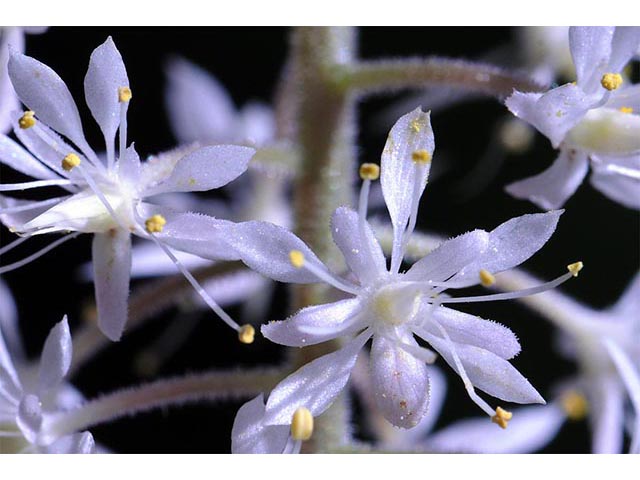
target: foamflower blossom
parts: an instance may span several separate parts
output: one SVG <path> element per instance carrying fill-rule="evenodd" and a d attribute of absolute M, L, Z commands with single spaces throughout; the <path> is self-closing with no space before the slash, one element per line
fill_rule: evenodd
<path fill-rule="evenodd" d="M 65 388 L 64 378 L 71 364 L 72 347 L 68 324 L 66 317 L 53 327 L 45 342 L 37 372 L 18 372 L 0 331 L 0 453 L 7 451 L 14 451 L 38 453 L 93 453 L 95 446 L 92 435 L 87 431 L 59 437 L 47 429 L 47 419 L 61 409 L 60 394 Z"/>
<path fill-rule="evenodd" d="M 524 93 L 516 91 L 506 101 L 506 105 L 514 114 L 532 125 L 549 138 L 554 148 L 560 149 L 559 156 L 549 168 L 540 174 L 507 186 L 507 191 L 516 198 L 528 199 L 544 209 L 560 208 L 580 185 L 591 165 L 591 184 L 609 198 L 630 208 L 640 209 L 640 85 L 627 86 L 622 74 L 625 67 L 636 53 L 640 44 L 640 27 L 572 27 L 569 31 L 570 48 L 575 66 L 577 81 L 560 86 L 545 93 Z"/>
<path fill-rule="evenodd" d="M 492 283 L 494 274 L 513 267 L 526 260 L 545 244 L 554 231 L 561 211 L 516 217 L 490 232 L 475 230 L 445 242 L 404 273 L 400 272 L 406 246 L 415 225 L 419 202 L 426 185 L 435 144 L 429 115 L 418 108 L 400 118 L 391 130 L 382 155 L 381 167 L 365 163 L 359 171 L 363 180 L 358 212 L 344 206 L 336 209 L 331 222 L 331 232 L 356 282 L 334 275 L 297 236 L 284 229 L 264 222 L 238 223 L 232 242 L 244 262 L 253 269 L 276 280 L 297 283 L 324 282 L 347 294 L 349 298 L 332 303 L 304 308 L 287 320 L 271 322 L 261 328 L 265 337 L 282 345 L 302 347 L 340 338 L 346 339 L 343 347 L 306 365 L 280 382 L 270 394 L 265 407 L 263 425 L 288 425 L 297 408 L 307 408 L 314 417 L 325 411 L 345 387 L 360 351 L 372 339 L 369 367 L 377 406 L 386 419 L 395 426 L 409 428 L 417 426 L 430 405 L 428 364 L 435 361 L 438 354 L 416 342 L 416 336 L 428 342 L 461 377 L 472 400 L 499 425 L 506 427 L 511 414 L 500 407 L 494 409 L 476 393 L 475 387 L 505 401 L 520 403 L 545 403 L 539 392 L 507 361 L 519 353 L 520 345 L 514 333 L 502 325 L 449 308 L 447 304 L 506 299 L 539 292 L 559 284 L 576 274 L 581 265 L 570 265 L 570 271 L 550 283 L 521 292 L 453 298 L 444 292 L 475 285 Z M 391 260 L 389 269 L 381 247 L 366 219 L 369 184 L 379 176 L 394 230 Z"/>
<path fill-rule="evenodd" d="M 192 213 L 180 213 L 145 201 L 148 197 L 173 192 L 205 191 L 226 185 L 244 172 L 256 150 L 245 146 L 223 145 L 204 147 L 186 155 L 160 155 L 141 163 L 133 145 L 127 146 L 127 111 L 132 95 L 124 63 L 113 41 L 109 38 L 92 53 L 84 83 L 86 102 L 104 136 L 107 161 L 101 161 L 85 139 L 77 106 L 63 80 L 50 68 L 34 59 L 14 51 L 9 61 L 9 74 L 20 99 L 29 109 L 25 114 L 15 113 L 14 132 L 28 151 L 6 136 L 0 136 L 0 161 L 12 168 L 35 178 L 32 182 L 0 185 L 0 191 L 15 191 L 54 185 L 70 193 L 38 201 L 19 200 L 7 197 L 0 197 L 0 220 L 21 237 L 0 250 L 3 255 L 33 235 L 61 232 L 66 234 L 41 250 L 20 261 L 0 268 L 0 274 L 20 267 L 81 233 L 94 233 L 92 252 L 99 327 L 111 340 L 119 340 L 126 324 L 131 262 L 131 233 L 151 240 L 167 254 L 212 309 L 236 331 L 242 330 L 214 301 L 179 262 L 168 246 L 214 259 L 236 258 L 223 239 L 231 223 Z M 119 143 L 116 157 L 116 131 Z"/>

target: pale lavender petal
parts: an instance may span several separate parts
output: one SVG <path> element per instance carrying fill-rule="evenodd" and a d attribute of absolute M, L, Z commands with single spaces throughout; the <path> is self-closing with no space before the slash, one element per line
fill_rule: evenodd
<path fill-rule="evenodd" d="M 606 454 L 617 453 L 622 453 L 624 434 L 624 394 L 623 387 L 618 378 L 605 377 L 593 378 L 590 382 L 588 399 L 590 403 L 589 414 L 592 431 L 592 453 L 602 453 Z"/>
<path fill-rule="evenodd" d="M 444 242 L 431 252 L 413 265 L 405 275 L 406 280 L 421 281 L 445 281 L 478 258 L 485 252 L 489 244 L 489 234 L 482 230 L 474 230 Z"/>
<path fill-rule="evenodd" d="M 171 260 L 154 242 L 144 242 L 134 246 L 132 250 L 132 259 L 131 278 L 144 278 L 175 274 L 177 272 L 175 264 Z M 171 249 L 173 253 L 184 266 L 189 269 L 212 265 L 211 261 L 195 255 L 177 250 Z M 82 273 L 83 279 L 92 278 L 92 273 L 88 272 L 83 266 Z"/>
<path fill-rule="evenodd" d="M 334 241 L 341 251 L 349 267 L 359 280 L 361 284 L 366 284 L 374 281 L 381 275 L 386 273 L 386 260 L 381 247 L 368 223 L 365 224 L 366 245 L 363 244 L 358 225 L 358 213 L 347 207 L 339 207 L 334 213 L 331 220 L 331 231 Z"/>
<path fill-rule="evenodd" d="M 273 425 L 269 426 L 264 424 L 265 408 L 263 394 L 261 394 L 256 397 L 242 406 L 237 412 L 232 429 L 231 436 L 232 445 L 230 451 L 234 454 L 277 454 L 282 453 L 287 443 L 290 430 L 288 425 Z"/>
<path fill-rule="evenodd" d="M 24 34 L 21 28 L 9 28 L 3 30 L 0 40 L 0 133 L 4 134 L 10 131 L 11 117 L 11 112 L 19 108 L 20 106 L 18 99 L 10 80 L 6 67 L 9 57 L 9 45 L 17 51 L 24 52 Z"/>
<path fill-rule="evenodd" d="M 9 230 L 18 232 L 23 231 L 24 224 L 26 224 L 43 213 L 52 206 L 49 204 L 40 207 L 38 201 L 24 200 L 0 195 L 0 209 L 16 207 L 26 207 L 30 206 L 34 207 L 26 210 L 9 213 L 0 213 L 0 220 Z M 72 197 L 60 197 L 60 201 L 67 199 Z"/>
<path fill-rule="evenodd" d="M 609 169 L 605 166 L 594 166 L 590 178 L 590 182 L 593 187 L 610 199 L 620 204 L 632 209 L 640 210 L 640 171 L 638 171 L 638 178 L 634 178 L 630 176 L 622 175 L 614 170 Z"/>
<path fill-rule="evenodd" d="M 135 146 L 132 142 L 131 146 L 126 149 L 122 156 L 118 161 L 118 175 L 120 179 L 134 187 L 138 187 L 141 174 L 141 165 L 139 156 L 135 149 Z"/>
<path fill-rule="evenodd" d="M 633 315 L 640 312 L 640 273 L 636 273 L 624 292 L 613 306 L 609 310 L 610 314 L 618 317 L 623 321 L 634 318 Z"/>
<path fill-rule="evenodd" d="M 43 122 L 72 141 L 79 146 L 86 144 L 83 133 L 79 113 L 75 103 L 65 83 L 52 69 L 40 62 L 30 57 L 14 52 L 11 56 L 8 64 L 9 74 L 15 89 L 21 101 L 31 110 L 35 111 L 36 117 Z"/>
<path fill-rule="evenodd" d="M 230 236 L 228 240 L 238 253 L 242 261 L 250 268 L 268 277 L 278 281 L 290 283 L 312 283 L 320 281 L 316 276 L 303 268 L 296 268 L 291 264 L 289 255 L 292 250 L 297 250 L 303 253 L 306 262 L 313 262 L 318 268 L 327 269 L 303 241 L 285 228 L 267 222 L 251 221 L 236 224 L 234 235 Z"/>
<path fill-rule="evenodd" d="M 117 49 L 111 37 L 108 37 L 106 41 L 92 52 L 89 62 L 89 66 L 84 81 L 85 98 L 91 113 L 103 132 L 106 144 L 113 144 L 116 132 L 120 124 L 120 105 L 118 88 L 123 87 L 129 87 L 129 82 L 125 66 L 120 53 Z"/>
<path fill-rule="evenodd" d="M 18 413 L 16 417 L 17 424 L 24 436 L 30 443 L 34 443 L 38 435 L 43 420 L 42 407 L 40 400 L 36 395 L 26 394 L 22 399 L 18 407 Z"/>
<path fill-rule="evenodd" d="M 517 198 L 529 200 L 545 210 L 560 208 L 576 190 L 582 182 L 588 170 L 588 163 L 586 155 L 581 152 L 572 153 L 572 151 L 563 149 L 558 157 L 550 167 L 541 173 L 532 177 L 512 183 L 505 188 L 508 193 Z"/>
<path fill-rule="evenodd" d="M 111 340 L 118 341 L 122 335 L 127 319 L 127 301 L 129 294 L 129 289 L 131 262 L 131 237 L 129 232 L 117 228 L 106 233 L 95 234 L 92 249 L 92 256 L 94 267 L 94 279 L 99 329 Z"/>
<path fill-rule="evenodd" d="M 242 136 L 239 140 L 250 143 L 257 146 L 260 146 L 274 139 L 276 134 L 276 124 L 273 110 L 268 106 L 264 104 L 256 102 L 251 102 L 243 107 L 239 113 L 238 120 L 239 123 L 238 128 L 242 132 Z"/>
<path fill-rule="evenodd" d="M 576 125 L 599 98 L 585 94 L 582 89 L 572 84 L 566 84 L 544 94 L 534 93 L 524 93 L 516 91 L 504 102 L 513 114 L 532 125 L 549 138 L 554 148 L 558 148 L 568 132 Z"/>
<path fill-rule="evenodd" d="M 409 220 L 415 196 L 420 197 L 427 183 L 430 167 L 430 163 L 419 168 L 412 159 L 412 153 L 421 150 L 426 150 L 429 156 L 433 155 L 435 145 L 433 132 L 430 121 L 430 112 L 424 113 L 420 107 L 403 116 L 395 123 L 390 132 L 381 157 L 381 175 L 380 180 L 384 197 L 396 234 L 405 228 Z M 417 186 L 419 192 L 413 192 Z"/>
<path fill-rule="evenodd" d="M 196 141 L 207 142 L 222 142 L 235 140 L 236 111 L 229 94 L 219 82 L 209 73 L 192 63 L 182 58 L 177 58 L 167 64 L 166 72 L 168 83 L 165 99 L 171 125 L 174 133 L 179 142 L 188 143 Z"/>
<path fill-rule="evenodd" d="M 640 46 L 640 27 L 616 27 L 611 43 L 611 52 L 608 63 L 608 69 L 614 73 L 620 73 L 626 65 L 637 53 Z"/>
<path fill-rule="evenodd" d="M 515 410 L 506 430 L 501 429 L 485 417 L 461 420 L 433 434 L 422 446 L 430 450 L 446 453 L 491 453 L 495 454 L 518 453 L 532 453 L 546 446 L 557 434 L 565 419 L 563 412 L 556 404 L 542 406 L 524 407 Z"/>
<path fill-rule="evenodd" d="M 571 53 L 576 69 L 577 78 L 581 87 L 587 89 L 593 89 L 596 85 L 595 80 L 599 81 L 602 74 L 609 61 L 611 53 L 611 43 L 614 33 L 614 27 L 571 27 L 569 30 L 569 37 Z"/>
<path fill-rule="evenodd" d="M 4 365 L 8 358 L 14 358 L 19 362 L 26 359 L 22 341 L 20 335 L 20 329 L 18 321 L 18 314 L 16 305 L 10 290 L 4 281 L 0 277 L 0 365 Z M 3 348 L 2 342 L 3 338 L 6 344 Z"/>
<path fill-rule="evenodd" d="M 479 284 L 479 271 L 484 269 L 492 273 L 498 273 L 515 267 L 527 260 L 539 250 L 549 239 L 555 230 L 560 216 L 564 210 L 558 210 L 539 214 L 529 214 L 511 219 L 489 232 L 489 244 L 485 252 L 473 262 L 465 267 L 448 282 L 452 288 Z"/>
<path fill-rule="evenodd" d="M 43 392 L 59 385 L 66 375 L 71 364 L 73 348 L 68 323 L 66 315 L 62 320 L 52 328 L 45 342 L 40 360 L 38 384 L 38 392 Z"/>
<path fill-rule="evenodd" d="M 348 380 L 358 355 L 360 351 L 371 335 L 370 331 L 365 331 L 337 351 L 323 356 L 304 366 L 297 371 L 280 382 L 271 393 L 267 402 L 264 423 L 270 425 L 290 425 L 294 412 L 301 407 L 307 408 L 311 413 L 315 417 L 323 413 L 343 390 Z"/>
<path fill-rule="evenodd" d="M 444 328 L 453 342 L 472 345 L 485 349 L 507 360 L 516 356 L 521 350 L 517 337 L 509 328 L 496 322 L 441 306 L 434 310 L 431 305 L 425 303 L 422 307 L 418 317 L 425 314 L 426 318 L 418 318 L 422 322 L 422 327 L 429 333 L 438 337 L 442 337 L 440 330 L 433 322 L 430 317 Z"/>
<path fill-rule="evenodd" d="M 5 135 L 0 134 L 0 163 L 7 165 L 17 171 L 38 179 L 49 179 L 60 178 L 55 173 L 45 166 L 18 144 Z"/>
<path fill-rule="evenodd" d="M 429 405 L 429 378 L 424 361 L 416 358 L 398 346 L 396 342 L 390 341 L 380 335 L 376 335 L 373 340 L 370 358 L 370 368 L 374 397 L 378 408 L 386 419 L 395 426 L 403 428 L 410 428 L 415 427 L 425 414 Z M 418 347 L 417 343 L 410 334 L 401 339 L 406 343 Z"/>
<path fill-rule="evenodd" d="M 96 449 L 95 442 L 91 433 L 87 431 L 84 432 L 68 435 L 57 440 L 50 445 L 46 447 L 46 452 L 56 454 L 90 454 L 95 453 Z"/>
<path fill-rule="evenodd" d="M 304 308 L 284 321 L 272 321 L 262 326 L 261 331 L 264 336 L 274 342 L 282 345 L 300 347 L 320 343 L 353 332 L 362 327 L 362 321 L 353 322 L 354 317 L 362 312 L 362 302 L 357 297 L 328 304 L 316 305 Z M 317 333 L 312 329 L 318 329 Z"/>
<path fill-rule="evenodd" d="M 11 352 L 5 343 L 5 336 L 4 327 L 7 326 L 5 319 L 4 318 L 0 324 L 3 328 L 0 331 L 0 394 L 4 394 L 11 398 L 17 399 L 20 394 L 21 387 L 20 380 L 12 360 Z M 3 310 L 11 308 L 12 304 L 3 306 Z M 0 311 L 0 314 L 5 312 Z"/>
<path fill-rule="evenodd" d="M 495 397 L 507 401 L 517 403 L 545 403 L 545 401 L 530 383 L 505 359 L 487 350 L 471 345 L 453 343 L 457 354 L 471 382 L 474 386 Z M 444 358 L 451 367 L 458 372 L 448 344 L 445 340 L 433 335 L 422 335 Z"/>
<path fill-rule="evenodd" d="M 205 191 L 221 187 L 232 181 L 245 172 L 251 159 L 255 153 L 255 149 L 243 146 L 227 145 L 215 145 L 201 148 L 187 155 L 178 162 L 168 178 L 161 183 L 145 192 L 145 196 L 161 193 L 172 192 Z"/>
<path fill-rule="evenodd" d="M 608 108 L 618 109 L 624 107 L 631 107 L 635 113 L 640 111 L 640 84 L 627 85 L 629 86 L 624 85 L 620 88 L 614 91 L 605 106 Z"/>

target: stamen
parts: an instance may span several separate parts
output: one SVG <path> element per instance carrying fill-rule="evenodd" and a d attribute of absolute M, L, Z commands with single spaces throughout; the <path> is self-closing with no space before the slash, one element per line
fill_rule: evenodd
<path fill-rule="evenodd" d="M 363 163 L 359 169 L 359 175 L 362 180 L 367 180 L 374 181 L 378 179 L 380 175 L 380 168 L 377 164 L 371 163 Z"/>
<path fill-rule="evenodd" d="M 424 149 L 419 149 L 421 150 L 417 150 L 412 153 L 412 159 L 415 163 L 420 164 L 426 164 L 430 163 L 431 159 L 431 155 L 428 151 Z"/>
<path fill-rule="evenodd" d="M 622 76 L 618 73 L 607 73 L 602 76 L 601 80 L 601 84 L 606 90 L 611 91 L 618 89 L 622 85 L 623 81 Z"/>
<path fill-rule="evenodd" d="M 130 88 L 126 86 L 123 86 L 118 88 L 118 99 L 120 103 L 124 103 L 130 101 L 132 97 L 132 92 Z"/>
<path fill-rule="evenodd" d="M 368 210 L 368 203 L 371 181 L 378 180 L 380 173 L 380 169 L 378 165 L 371 163 L 363 163 L 359 170 L 360 176 L 363 180 L 359 196 L 358 213 L 358 233 L 360 238 L 360 242 L 368 263 L 374 265 L 375 263 L 366 234 L 366 221 Z"/>
<path fill-rule="evenodd" d="M 624 106 L 619 108 L 619 111 L 623 113 L 630 114 L 634 111 L 632 107 L 628 107 Z"/>
<path fill-rule="evenodd" d="M 67 179 L 53 179 L 49 180 L 42 180 L 27 182 L 11 184 L 0 184 L 0 191 L 19 191 L 29 189 L 45 187 L 54 186 L 61 186 L 72 185 L 71 181 Z"/>
<path fill-rule="evenodd" d="M 35 201 L 31 203 L 25 205 L 21 205 L 10 207 L 4 208 L 0 208 L 0 214 L 5 214 L 21 212 L 39 208 L 58 203 L 64 199 L 64 197 L 60 197 L 58 198 L 53 198 L 41 201 Z"/>
<path fill-rule="evenodd" d="M 238 337 L 240 342 L 246 344 L 250 344 L 254 342 L 255 334 L 255 330 L 253 326 L 248 324 L 244 324 L 246 325 L 241 326 L 238 332 Z"/>
<path fill-rule="evenodd" d="M 156 214 L 148 218 L 145 222 L 145 228 L 148 233 L 160 233 L 163 229 L 167 222 L 165 218 L 161 214 Z"/>
<path fill-rule="evenodd" d="M 0 256 L 10 251 L 24 242 L 30 238 L 32 238 L 28 236 L 24 236 L 26 237 L 20 237 L 15 240 L 7 245 L 1 248 L 0 249 Z"/>
<path fill-rule="evenodd" d="M 588 412 L 588 404 L 587 400 L 583 394 L 576 390 L 569 390 L 563 394 L 560 400 L 561 405 L 568 418 L 575 421 L 581 420 L 585 418 Z"/>
<path fill-rule="evenodd" d="M 289 258 L 292 265 L 296 268 L 304 268 L 324 282 L 340 290 L 353 295 L 359 295 L 359 290 L 355 285 L 351 285 L 342 280 L 334 276 L 329 272 L 322 269 L 312 263 L 306 262 L 303 253 L 298 250 L 292 250 L 289 254 Z"/>
<path fill-rule="evenodd" d="M 33 127 L 36 123 L 36 119 L 34 118 L 35 112 L 33 111 L 25 111 L 21 118 L 19 119 L 18 123 L 20 128 L 23 129 L 27 129 Z"/>
<path fill-rule="evenodd" d="M 431 350 L 425 347 L 408 344 L 401 341 L 396 343 L 405 351 L 417 359 L 423 361 L 424 363 L 431 364 L 435 363 L 438 357 L 438 354 Z"/>
<path fill-rule="evenodd" d="M 526 296 L 538 294 L 556 287 L 573 277 L 577 276 L 577 272 L 581 270 L 583 266 L 582 262 L 577 262 L 568 266 L 569 272 L 560 276 L 553 280 L 541 285 L 513 292 L 508 292 L 496 294 L 464 297 L 455 297 L 445 298 L 440 301 L 442 304 L 478 302 L 504 300 L 519 298 Z"/>
<path fill-rule="evenodd" d="M 297 441 L 306 441 L 310 439 L 313 433 L 314 421 L 312 414 L 307 408 L 299 407 L 294 413 L 291 425 L 291 437 Z"/>
<path fill-rule="evenodd" d="M 0 268 L 0 274 L 3 274 L 21 267 L 37 259 L 55 248 L 63 243 L 76 237 L 81 234 L 79 232 L 72 234 L 68 235 L 57 240 L 35 253 L 29 256 L 24 259 L 6 266 Z"/>
<path fill-rule="evenodd" d="M 489 287 L 495 284 L 496 280 L 494 276 L 488 271 L 482 268 L 479 272 L 480 281 L 481 285 L 485 287 Z"/>
<path fill-rule="evenodd" d="M 63 159 L 61 165 L 65 171 L 70 172 L 74 168 L 80 165 L 81 159 L 74 153 L 68 153 Z"/>
<path fill-rule="evenodd" d="M 498 424 L 501 428 L 506 429 L 508 424 L 508 421 L 512 419 L 513 413 L 505 410 L 501 407 L 497 407 L 495 415 L 492 416 L 491 419 L 492 422 Z"/>

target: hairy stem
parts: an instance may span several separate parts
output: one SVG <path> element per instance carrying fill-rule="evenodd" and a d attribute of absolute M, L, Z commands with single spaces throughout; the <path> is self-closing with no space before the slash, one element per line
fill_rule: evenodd
<path fill-rule="evenodd" d="M 421 88 L 429 86 L 442 86 L 460 88 L 467 92 L 473 92 L 503 98 L 511 94 L 514 89 L 526 92 L 536 92 L 544 90 L 543 86 L 522 74 L 513 73 L 498 67 L 486 64 L 436 57 L 378 60 L 360 62 L 354 65 L 344 67 L 341 72 L 340 85 L 343 91 L 362 94 L 409 88 Z"/>
<path fill-rule="evenodd" d="M 156 408 L 171 405 L 246 397 L 270 390 L 282 376 L 280 369 L 256 369 L 252 370 L 216 371 L 162 380 L 108 394 L 91 401 L 76 409 L 56 414 L 46 419 L 46 424 L 43 429 L 49 435 L 57 437 L 84 430 L 98 424 L 113 420 L 120 417 L 150 410 Z"/>

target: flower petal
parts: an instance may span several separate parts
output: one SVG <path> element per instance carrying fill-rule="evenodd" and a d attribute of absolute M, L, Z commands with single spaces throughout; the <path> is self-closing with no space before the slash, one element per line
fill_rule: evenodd
<path fill-rule="evenodd" d="M 622 27 L 618 26 L 615 29 L 611 43 L 611 51 L 608 63 L 608 68 L 610 72 L 616 73 L 620 73 L 630 60 L 638 53 L 640 46 L 640 28 L 636 27 Z"/>
<path fill-rule="evenodd" d="M 234 235 L 230 236 L 228 240 L 238 253 L 242 261 L 250 268 L 268 277 L 278 281 L 290 283 L 314 283 L 320 281 L 315 275 L 303 268 L 296 268 L 291 264 L 289 255 L 292 250 L 298 250 L 302 253 L 306 262 L 312 262 L 319 268 L 326 269 L 322 263 L 303 241 L 285 228 L 267 222 L 255 221 L 236 223 Z"/>
<path fill-rule="evenodd" d="M 18 412 L 16 418 L 16 422 L 24 436 L 30 443 L 34 443 L 38 435 L 43 420 L 42 407 L 40 399 L 36 395 L 28 394 L 22 398 L 18 407 Z"/>
<path fill-rule="evenodd" d="M 385 201 L 397 236 L 401 234 L 408 222 L 414 201 L 419 199 L 427 183 L 431 163 L 419 167 L 412 159 L 412 154 L 417 151 L 425 150 L 431 158 L 435 145 L 433 132 L 430 121 L 430 112 L 425 113 L 419 107 L 413 111 L 403 116 L 395 123 L 390 132 L 381 157 L 381 174 L 380 181 Z M 414 193 L 416 186 L 419 191 Z"/>
<path fill-rule="evenodd" d="M 549 138 L 554 148 L 558 148 L 568 132 L 576 125 L 599 98 L 598 96 L 588 95 L 578 86 L 571 84 L 565 84 L 544 94 L 534 93 L 524 93 L 516 91 L 504 102 L 513 114 L 532 125 Z"/>
<path fill-rule="evenodd" d="M 276 124 L 273 110 L 268 106 L 262 103 L 252 102 L 245 105 L 241 110 L 238 117 L 238 128 L 243 133 L 240 141 L 249 143 L 257 146 L 261 146 L 274 139 L 276 134 Z"/>
<path fill-rule="evenodd" d="M 135 145 L 132 143 L 125 151 L 122 156 L 118 161 L 118 175 L 121 180 L 136 188 L 139 184 L 141 173 L 141 165 L 139 156 L 135 149 Z"/>
<path fill-rule="evenodd" d="M 59 454 L 90 454 L 95 453 L 95 442 L 91 433 L 87 431 L 84 432 L 68 435 L 57 440 L 46 448 L 46 453 Z"/>
<path fill-rule="evenodd" d="M 445 281 L 482 255 L 486 250 L 489 244 L 489 234 L 482 230 L 474 230 L 443 242 L 434 250 L 414 264 L 405 275 L 406 280 L 419 281 Z"/>
<path fill-rule="evenodd" d="M 58 132 L 67 137 L 80 147 L 86 144 L 83 133 L 79 113 L 75 103 L 65 83 L 51 68 L 32 58 L 13 51 L 8 64 L 8 71 L 14 87 L 21 101 L 31 110 L 35 111 L 37 118 Z"/>
<path fill-rule="evenodd" d="M 453 342 L 472 345 L 485 349 L 507 360 L 516 356 L 521 350 L 517 337 L 509 328 L 496 322 L 448 308 L 442 306 L 432 311 L 432 305 L 424 304 L 418 316 L 422 313 L 429 315 L 445 329 Z M 442 334 L 433 321 L 425 320 L 421 327 L 432 335 L 442 338 Z"/>
<path fill-rule="evenodd" d="M 605 454 L 622 453 L 624 437 L 624 395 L 622 383 L 616 378 L 606 377 L 602 378 L 594 378 L 589 385 L 588 399 L 590 403 L 589 414 L 592 431 L 592 453 Z"/>
<path fill-rule="evenodd" d="M 45 342 L 40 361 L 38 383 L 38 392 L 42 392 L 58 386 L 62 381 L 66 375 L 70 366 L 73 352 L 70 332 L 66 315 L 61 322 L 55 325 L 51 330 Z"/>
<path fill-rule="evenodd" d="M 386 261 L 381 247 L 368 223 L 365 224 L 366 245 L 363 244 L 358 225 L 358 213 L 347 207 L 340 207 L 334 211 L 331 221 L 331 231 L 334 241 L 341 251 L 349 267 L 359 280 L 361 284 L 373 281 L 387 271 Z M 367 255 L 367 248 L 371 255 Z"/>
<path fill-rule="evenodd" d="M 84 81 L 85 98 L 91 113 L 103 132 L 107 145 L 113 144 L 116 132 L 120 124 L 120 105 L 118 88 L 123 87 L 129 87 L 129 82 L 125 66 L 120 53 L 117 49 L 111 37 L 108 37 L 106 41 L 95 49 L 90 56 L 89 65 Z"/>
<path fill-rule="evenodd" d="M 546 446 L 557 434 L 565 419 L 563 412 L 556 404 L 541 406 L 523 407 L 515 410 L 506 430 L 500 429 L 485 417 L 458 421 L 432 435 L 423 445 L 430 450 L 446 453 L 491 453 L 495 454 L 518 453 L 532 453 Z"/>
<path fill-rule="evenodd" d="M 530 383 L 505 359 L 487 350 L 471 345 L 453 343 L 457 354 L 470 380 L 474 386 L 495 397 L 507 401 L 517 403 L 545 403 L 545 401 Z M 456 366 L 448 344 L 445 340 L 433 335 L 423 335 L 423 338 L 429 342 L 444 358 L 451 367 L 457 372 Z"/>
<path fill-rule="evenodd" d="M 0 277 L 0 365 L 4 365 L 8 358 L 15 358 L 18 362 L 26 360 L 22 341 L 20 337 L 20 331 L 17 308 L 12 293 L 4 281 Z M 3 339 L 5 344 L 3 348 Z"/>
<path fill-rule="evenodd" d="M 251 159 L 255 153 L 255 149 L 249 147 L 230 145 L 216 145 L 201 148 L 187 155 L 177 162 L 170 176 L 161 183 L 145 192 L 146 196 L 169 192 L 205 191 L 221 187 L 232 181 L 245 172 Z"/>
<path fill-rule="evenodd" d="M 60 177 L 47 168 L 17 143 L 6 136 L 0 133 L 0 163 L 7 165 L 17 171 L 38 179 L 51 179 Z"/>
<path fill-rule="evenodd" d="M 571 53 L 576 69 L 577 78 L 580 86 L 588 92 L 597 86 L 596 79 L 598 83 L 609 61 L 611 53 L 611 44 L 614 33 L 614 27 L 571 27 L 569 30 L 569 38 Z"/>
<path fill-rule="evenodd" d="M 590 178 L 591 185 L 605 196 L 614 201 L 629 208 L 640 210 L 640 179 L 633 178 L 629 176 L 619 174 L 616 170 L 608 168 L 607 163 L 600 166 L 594 166 Z"/>
<path fill-rule="evenodd" d="M 106 233 L 95 234 L 92 249 L 92 255 L 94 267 L 94 279 L 99 329 L 111 340 L 118 341 L 122 334 L 127 320 L 127 316 L 131 262 L 131 237 L 128 231 L 124 231 L 120 229 L 114 229 Z"/>
<path fill-rule="evenodd" d="M 287 443 L 289 435 L 289 427 L 285 425 L 273 425 L 269 426 L 264 424 L 265 408 L 263 394 L 261 394 L 256 397 L 242 406 L 237 412 L 232 429 L 231 438 L 232 443 L 231 450 L 233 454 L 277 454 L 282 453 Z"/>
<path fill-rule="evenodd" d="M 588 163 L 586 155 L 581 152 L 573 152 L 561 149 L 560 155 L 549 168 L 537 175 L 511 184 L 505 188 L 508 193 L 517 198 L 529 200 L 545 210 L 560 208 L 581 184 L 588 170 Z"/>
<path fill-rule="evenodd" d="M 302 309 L 294 315 L 283 321 L 274 321 L 262 326 L 261 331 L 264 336 L 270 340 L 281 345 L 301 347 L 320 343 L 353 332 L 362 327 L 360 322 L 352 322 L 354 317 L 362 312 L 362 303 L 357 297 L 328 304 L 310 306 Z M 314 333 L 313 329 L 318 329 L 319 333 Z"/>
<path fill-rule="evenodd" d="M 0 213 L 0 220 L 10 231 L 20 232 L 24 231 L 24 225 L 41 215 L 51 207 L 51 204 L 43 204 L 38 201 L 24 200 L 0 195 L 0 209 L 16 207 L 24 207 L 33 206 L 31 208 L 20 211 L 8 213 Z M 60 197 L 61 201 L 72 197 Z"/>
<path fill-rule="evenodd" d="M 560 216 L 564 210 L 558 210 L 539 214 L 528 214 L 508 220 L 489 233 L 489 244 L 486 252 L 470 264 L 465 267 L 448 282 L 451 288 L 458 288 L 478 284 L 480 270 L 484 269 L 492 273 L 496 273 L 510 269 L 524 262 L 539 250 L 549 239 L 555 230 Z"/>
<path fill-rule="evenodd" d="M 640 311 L 640 273 L 636 273 L 632 280 L 618 300 L 609 310 L 610 314 L 616 316 L 623 320 L 634 318 L 633 315 Z"/>
<path fill-rule="evenodd" d="M 370 331 L 365 331 L 337 351 L 323 356 L 304 366 L 280 382 L 271 393 L 267 402 L 264 422 L 268 425 L 290 425 L 294 412 L 301 407 L 307 408 L 315 418 L 321 414 L 329 407 L 344 388 L 360 351 L 371 335 Z"/>
<path fill-rule="evenodd" d="M 168 83 L 165 98 L 172 130 L 180 143 L 201 142 L 223 142 L 236 140 L 234 130 L 237 114 L 229 93 L 211 74 L 194 64 L 182 58 L 176 58 L 167 64 L 166 73 Z"/>
<path fill-rule="evenodd" d="M 426 413 L 429 405 L 429 378 L 425 363 L 399 347 L 394 343 L 379 335 L 374 336 L 370 358 L 370 367 L 372 378 L 372 383 L 376 404 L 386 419 L 395 426 L 403 428 L 411 428 L 416 426 Z M 406 343 L 419 347 L 411 335 L 407 335 L 402 340 Z"/>

